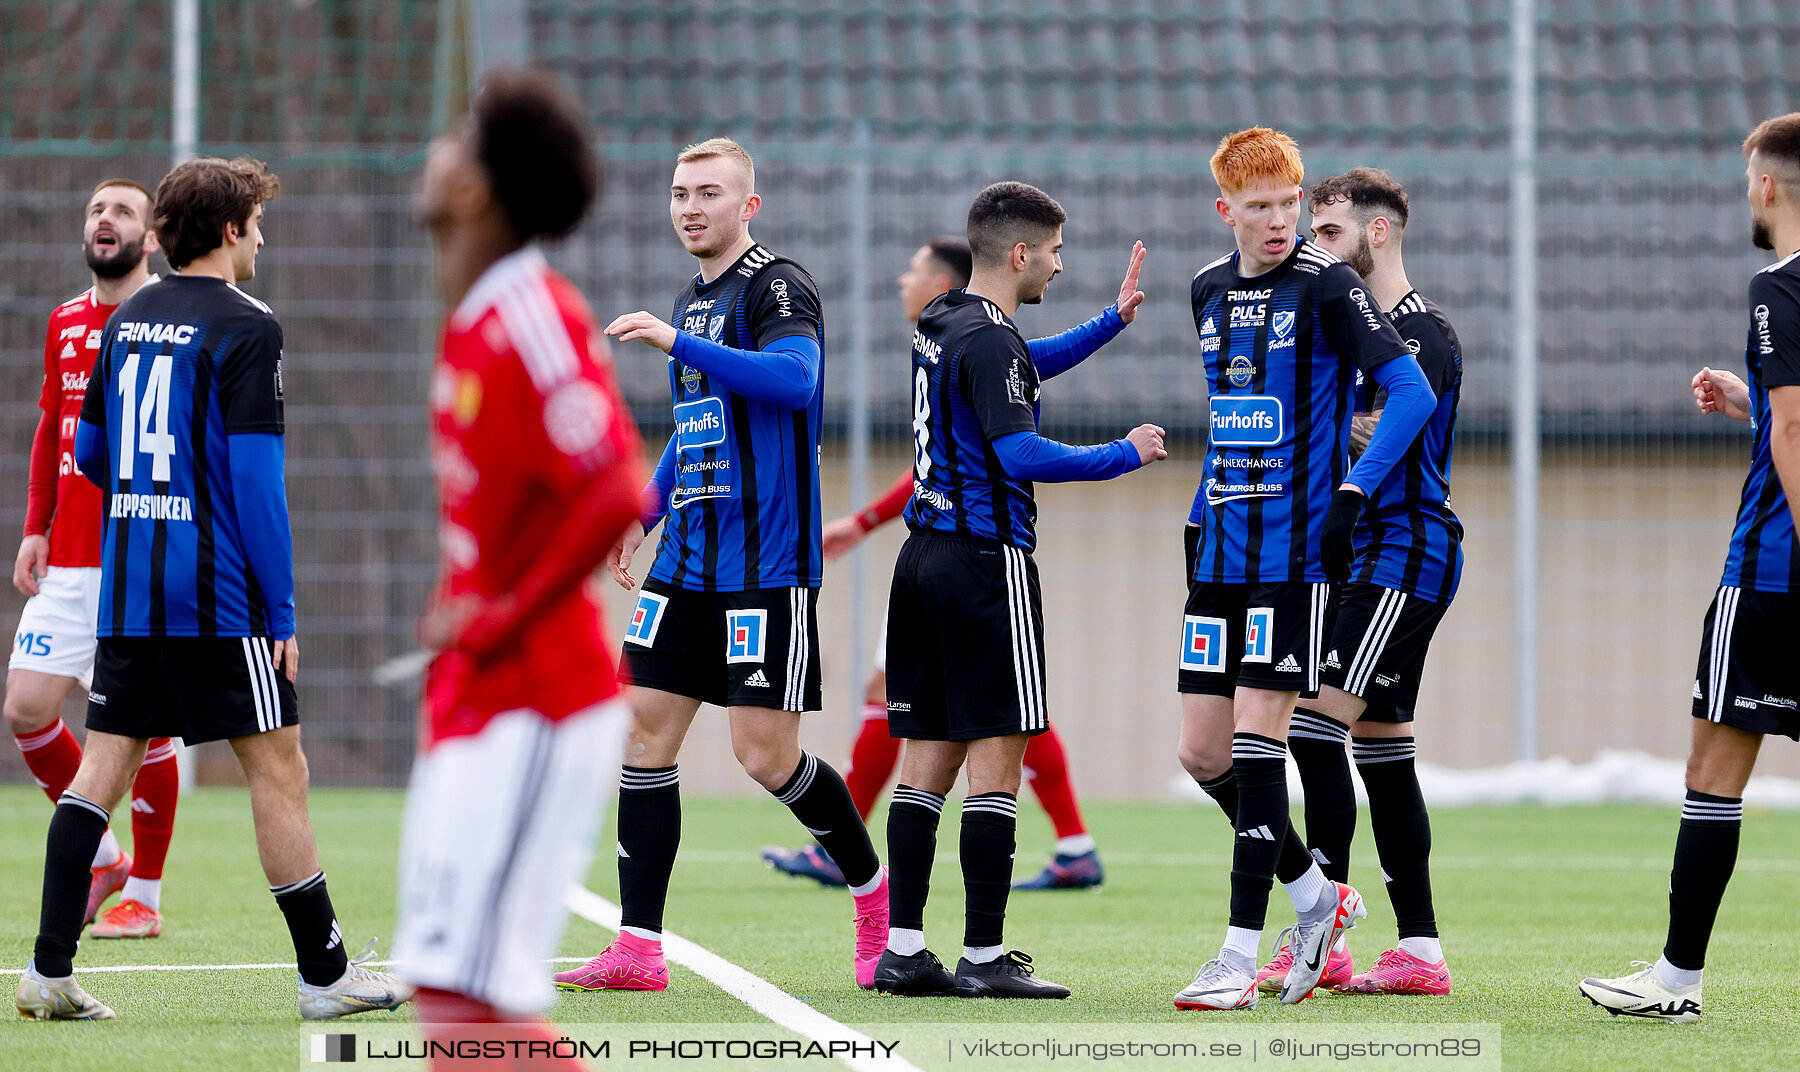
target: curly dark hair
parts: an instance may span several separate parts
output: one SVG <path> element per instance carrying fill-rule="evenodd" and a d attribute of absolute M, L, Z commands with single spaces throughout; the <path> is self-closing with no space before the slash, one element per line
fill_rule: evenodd
<path fill-rule="evenodd" d="M 551 76 L 538 70 L 514 69 L 489 72 L 474 103 L 472 141 L 478 161 L 519 238 L 562 237 L 574 230 L 598 195 L 602 179 L 598 156 L 593 150 L 591 133 L 574 98 Z"/>

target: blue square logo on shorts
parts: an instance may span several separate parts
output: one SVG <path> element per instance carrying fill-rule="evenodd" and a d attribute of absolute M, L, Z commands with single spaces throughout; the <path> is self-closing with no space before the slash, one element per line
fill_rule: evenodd
<path fill-rule="evenodd" d="M 727 663 L 763 663 L 766 634 L 767 611 L 763 609 L 727 611 Z"/>
<path fill-rule="evenodd" d="M 1226 668 L 1225 652 L 1226 622 L 1223 618 L 1187 616 L 1184 621 L 1184 639 L 1180 666 L 1182 670 L 1202 672 L 1221 672 Z"/>
<path fill-rule="evenodd" d="M 653 647 L 667 604 L 667 597 L 641 591 L 624 635 L 624 641 L 646 647 Z"/>
<path fill-rule="evenodd" d="M 1267 607 L 1255 607 L 1247 609 L 1243 661 L 1247 663 L 1256 662 L 1267 663 L 1273 661 L 1270 648 L 1273 610 Z"/>

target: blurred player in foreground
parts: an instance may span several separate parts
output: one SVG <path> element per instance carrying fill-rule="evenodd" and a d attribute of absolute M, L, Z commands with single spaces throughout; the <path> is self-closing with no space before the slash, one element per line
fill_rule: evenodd
<path fill-rule="evenodd" d="M 702 702 L 724 706 L 733 751 L 746 772 L 826 846 L 847 877 L 854 900 L 854 979 L 867 989 L 888 928 L 888 880 L 841 776 L 800 746 L 801 713 L 821 707 L 816 606 L 821 574 L 818 454 L 822 423 L 824 319 L 815 282 L 799 264 L 754 242 L 747 227 L 760 208 L 752 156 L 734 141 L 715 137 L 680 152 L 670 184 L 670 223 L 699 270 L 677 297 L 670 323 L 645 310 L 618 317 L 605 330 L 625 342 L 638 340 L 666 355 L 675 426 L 645 496 L 647 515 L 627 527 L 613 560 L 613 575 L 622 588 L 636 587 L 630 565 L 647 532 L 666 517 L 662 536 L 623 640 L 632 680 L 633 727 L 621 780 L 618 822 L 622 925 L 618 938 L 601 954 L 555 978 L 565 989 L 667 989 L 668 971 L 661 943 L 664 909 L 681 833 L 678 754 Z"/>
<path fill-rule="evenodd" d="M 1342 932 L 1367 913 L 1356 890 L 1326 878 L 1291 827 L 1285 771 L 1290 717 L 1299 694 L 1318 690 L 1329 590 L 1350 577 L 1353 528 L 1367 500 L 1405 453 L 1436 405 L 1417 363 L 1352 268 L 1297 234 L 1304 171 L 1297 145 L 1283 133 L 1259 126 L 1225 136 L 1211 160 L 1217 212 L 1234 234 L 1236 249 L 1197 272 L 1190 293 L 1208 389 L 1209 445 L 1206 470 L 1189 516 L 1190 570 L 1178 683 L 1184 705 L 1179 751 L 1182 764 L 1234 822 L 1229 927 L 1219 952 L 1173 1000 L 1183 1010 L 1251 1009 L 1257 1004 L 1256 963 L 1273 879 L 1280 876 L 1298 916 L 1281 1001 L 1294 1004 L 1311 995 Z M 1388 390 L 1388 408 L 1366 451 L 1347 473 L 1352 391 L 1359 371 Z"/>
<path fill-rule="evenodd" d="M 149 272 L 149 257 L 159 246 L 150 225 L 153 208 L 151 193 L 133 180 L 113 178 L 97 184 L 87 204 L 81 247 L 93 280 L 90 289 L 55 309 L 46 333 L 40 419 L 31 450 L 27 518 L 13 576 L 14 587 L 28 598 L 16 633 L 6 683 L 5 718 L 30 772 L 54 803 L 69 785 L 81 762 L 82 748 L 60 717 L 65 696 L 78 683 L 86 690 L 92 682 L 101 580 L 102 494 L 75 466 L 75 435 L 81 406 L 106 323 L 118 305 L 156 277 Z M 152 739 L 131 790 L 133 854 L 125 854 L 108 826 L 92 863 L 85 920 L 92 922 L 105 899 L 123 886 L 122 898 L 91 931 L 95 938 L 149 938 L 161 935 L 161 873 L 172 836 L 179 795 L 179 775 L 175 748 L 168 738 Z"/>
<path fill-rule="evenodd" d="M 1029 741 L 1023 759 L 1027 780 L 1052 823 L 1058 840 L 1051 859 L 1037 875 L 1014 883 L 1017 889 L 1075 889 L 1099 886 L 1105 878 L 1096 844 L 1081 815 L 1061 738 L 1053 724 Z M 875 651 L 875 664 L 866 684 L 862 722 L 843 777 L 865 822 L 897 767 L 902 742 L 890 734 L 886 698 L 886 615 Z M 1136 288 L 1144 253 L 1141 243 L 1133 251 L 1117 302 L 1089 321 L 1056 336 L 1031 340 L 1027 346 L 1044 379 L 1056 375 L 1081 362 L 1132 322 L 1145 295 Z M 926 304 L 948 291 L 967 286 L 972 265 L 966 238 L 934 235 L 912 255 L 907 271 L 899 277 L 899 295 L 907 321 L 915 325 Z M 913 472 L 909 469 L 879 498 L 851 516 L 835 519 L 823 528 L 823 552 L 828 561 L 855 549 L 872 530 L 900 516 L 913 492 Z M 813 878 L 827 886 L 845 885 L 836 863 L 816 843 L 799 849 L 763 848 L 763 859 L 778 871 Z"/>
<path fill-rule="evenodd" d="M 1304 788 L 1307 844 L 1328 880 L 1345 883 L 1357 809 L 1344 745 L 1353 728 L 1355 764 L 1368 792 L 1370 819 L 1398 930 L 1399 948 L 1384 951 L 1372 970 L 1356 976 L 1342 937 L 1333 949 L 1320 985 L 1348 992 L 1448 995 L 1451 977 L 1439 943 L 1429 876 L 1430 825 L 1415 770 L 1414 709 L 1429 642 L 1456 592 L 1461 572 L 1461 524 L 1449 507 L 1449 474 L 1462 371 L 1461 343 L 1441 309 L 1412 288 L 1405 271 L 1401 244 L 1411 208 L 1403 187 L 1383 170 L 1358 168 L 1315 184 L 1309 196 L 1315 242 L 1356 270 L 1419 364 L 1438 402 L 1424 430 L 1372 494 L 1353 535 L 1355 551 L 1351 580 L 1333 587 L 1332 611 L 1318 697 L 1299 701 L 1289 729 L 1289 745 Z M 1351 454 L 1360 457 L 1381 417 L 1386 397 L 1359 375 L 1357 415 L 1352 420 Z M 1285 946 L 1257 975 L 1262 992 L 1279 993 L 1292 960 L 1292 949 Z"/>
<path fill-rule="evenodd" d="M 89 699 L 87 749 L 49 824 L 39 935 L 15 1000 L 21 1015 L 45 1019 L 112 1019 L 114 1011 L 89 996 L 71 976 L 92 857 L 117 801 L 131 782 L 153 737 L 180 736 L 190 743 L 229 739 L 247 778 L 261 864 L 289 928 L 299 967 L 299 1011 L 304 1019 L 325 1019 L 403 1004 L 412 988 L 348 958 L 314 843 L 306 804 L 307 768 L 300 741 L 294 681 L 298 670 L 291 539 L 286 500 L 281 327 L 268 307 L 235 287 L 254 276 L 263 204 L 278 195 L 279 181 L 260 161 L 199 158 L 175 167 L 157 187 L 153 226 L 176 276 L 141 289 L 118 308 L 106 327 L 79 417 L 75 461 L 107 495 L 95 676 Z"/>
<path fill-rule="evenodd" d="M 1003 932 L 1016 839 L 1016 802 L 1027 739 L 1048 729 L 1041 595 L 1036 566 L 1034 481 L 1095 481 L 1115 478 L 1165 457 L 1162 428 L 1146 424 L 1109 443 L 1073 447 L 1038 434 L 1039 396 L 1043 375 L 1012 319 L 1021 305 L 1037 304 L 1061 267 L 1063 208 L 1042 189 L 1006 181 L 981 190 L 970 207 L 967 229 L 974 266 L 969 287 L 942 295 L 927 305 L 912 339 L 915 493 L 905 510 L 909 535 L 896 560 L 889 600 L 890 732 L 908 741 L 887 819 L 892 873 L 892 926 L 873 981 L 877 990 L 902 995 L 1066 999 L 1069 989 L 1036 976 L 1030 956 L 1004 948 Z M 925 946 L 924 917 L 945 798 L 966 765 L 969 794 L 961 804 L 960 860 L 965 894 L 963 954 L 953 973 Z"/>
<path fill-rule="evenodd" d="M 587 303 L 570 283 L 548 266 L 534 241 L 564 236 L 576 227 L 597 195 L 600 177 L 590 135 L 573 101 L 545 75 L 495 71 L 484 81 L 465 131 L 433 144 L 418 194 L 417 213 L 431 230 L 441 291 L 451 308 L 432 385 L 433 455 L 440 500 L 441 581 L 419 628 L 422 643 L 440 652 L 426 682 L 421 750 L 409 789 L 402 846 L 402 920 L 395 952 L 400 972 L 418 985 L 417 1014 L 429 1039 L 555 1039 L 546 1027 L 499 1027 L 539 1015 L 555 997 L 542 965 L 555 954 L 567 916 L 561 893 L 587 873 L 605 796 L 614 783 L 629 717 L 599 602 L 584 585 L 637 511 L 643 478 L 638 435 L 617 388 L 609 352 Z M 580 1067 L 574 1059 L 544 1067 Z"/>
<path fill-rule="evenodd" d="M 1765 736 L 1775 733 L 1800 740 L 1800 663 L 1795 657 L 1800 608 L 1800 548 L 1787 489 L 1800 486 L 1800 113 L 1790 113 L 1761 123 L 1744 141 L 1753 244 L 1780 258 L 1754 275 L 1749 285 L 1750 321 L 1746 348 L 1747 380 L 1727 371 L 1704 368 L 1692 379 L 1696 402 L 1703 414 L 1717 413 L 1752 424 L 1751 458 L 1720 587 L 1706 615 L 1693 695 L 1693 735 L 1669 889 L 1669 921 L 1665 946 L 1656 963 L 1620 978 L 1585 978 L 1579 992 L 1608 1013 L 1683 1022 L 1701 1018 L 1703 965 L 1715 919 L 1736 861 L 1742 823 L 1743 794 Z"/>

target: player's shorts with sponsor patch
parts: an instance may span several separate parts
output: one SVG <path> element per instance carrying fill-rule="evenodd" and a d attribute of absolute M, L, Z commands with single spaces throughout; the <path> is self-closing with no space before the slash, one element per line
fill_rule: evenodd
<path fill-rule="evenodd" d="M 99 639 L 87 711 L 87 728 L 134 738 L 181 737 L 187 745 L 256 735 L 299 723 L 294 685 L 274 666 L 270 640 L 262 637 L 104 637 Z"/>
<path fill-rule="evenodd" d="M 1276 691 L 1317 692 L 1321 651 L 1326 629 L 1330 585 L 1320 582 L 1284 581 L 1243 584 L 1190 583 L 1182 627 L 1177 691 L 1184 694 L 1231 696 L 1238 686 Z"/>
<path fill-rule="evenodd" d="M 1029 553 L 997 541 L 914 530 L 898 553 L 890 595 L 887 686 L 889 733 L 894 738 L 943 741 L 964 741 L 1023 733 L 1035 735 L 1048 729 L 1041 593 L 1036 565 Z"/>
<path fill-rule="evenodd" d="M 9 668 L 78 679 L 84 688 L 90 687 L 96 648 L 96 634 L 102 570 L 97 567 L 50 567 L 39 583 L 39 594 L 26 600 L 14 638 Z"/>
<path fill-rule="evenodd" d="M 693 591 L 648 579 L 640 592 L 624 633 L 623 651 L 633 683 L 722 706 L 751 706 L 798 712 L 819 710 L 822 704 L 816 612 L 817 588 L 785 587 L 726 592 Z"/>
<path fill-rule="evenodd" d="M 524 1018 L 549 1008 L 556 997 L 545 962 L 556 955 L 567 918 L 563 891 L 586 877 L 606 803 L 615 792 L 629 714 L 626 703 L 616 698 L 553 722 L 528 709 L 494 715 L 477 734 L 444 738 L 420 755 L 413 769 L 403 822 L 400 877 L 400 917 L 394 951 L 398 972 L 416 984 L 463 993 Z"/>
<path fill-rule="evenodd" d="M 1321 669 L 1321 683 L 1364 699 L 1369 704 L 1361 719 L 1374 722 L 1412 722 L 1428 645 L 1449 606 L 1374 584 L 1350 582 L 1333 589 L 1327 646 Z"/>
<path fill-rule="evenodd" d="M 1780 734 L 1800 741 L 1800 593 L 1772 593 L 1726 586 L 1718 590 L 1705 618 L 1693 696 L 1693 716 L 1758 733 Z"/>

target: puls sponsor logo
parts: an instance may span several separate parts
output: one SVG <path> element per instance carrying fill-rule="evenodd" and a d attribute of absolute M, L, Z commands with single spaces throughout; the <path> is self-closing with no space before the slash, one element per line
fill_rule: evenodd
<path fill-rule="evenodd" d="M 1247 305 L 1234 305 L 1231 310 L 1230 323 L 1232 328 L 1260 326 L 1265 321 L 1267 310 L 1267 304 L 1261 302 Z"/>

